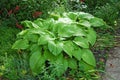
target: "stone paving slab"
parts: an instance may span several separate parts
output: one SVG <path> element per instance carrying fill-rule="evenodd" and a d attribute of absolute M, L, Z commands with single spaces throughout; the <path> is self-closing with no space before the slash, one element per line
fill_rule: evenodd
<path fill-rule="evenodd" d="M 113 53 L 109 54 L 109 58 L 120 58 L 120 47 L 115 47 L 111 52 Z"/>
<path fill-rule="evenodd" d="M 106 63 L 107 63 L 106 66 L 106 71 L 110 72 L 108 71 L 112 72 L 110 71 L 116 72 L 120 72 L 120 59 L 118 58 L 109 58 Z"/>
<path fill-rule="evenodd" d="M 110 72 L 106 74 L 103 80 L 120 80 L 120 76 L 119 78 L 120 74 L 116 72 Z"/>
<path fill-rule="evenodd" d="M 113 53 L 111 54 L 110 55 L 108 59 L 107 60 L 105 69 L 106 71 L 105 77 L 104 75 L 103 80 L 120 80 L 120 47 L 117 47 L 113 49 Z"/>

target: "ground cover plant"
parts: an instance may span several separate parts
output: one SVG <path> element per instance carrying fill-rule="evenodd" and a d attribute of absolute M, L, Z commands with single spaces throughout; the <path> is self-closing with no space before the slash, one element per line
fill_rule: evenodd
<path fill-rule="evenodd" d="M 25 27 L 29 27 L 28 28 L 20 32 L 17 36 L 18 40 L 16 41 L 12 47 L 14 49 L 23 50 L 27 50 L 30 56 L 29 62 L 33 75 L 37 75 L 41 73 L 43 68 L 49 67 L 50 65 L 54 66 L 54 67 L 50 73 L 54 71 L 55 77 L 58 77 L 63 75 L 67 70 L 69 68 L 72 70 L 79 70 L 87 73 L 88 71 L 93 72 L 94 75 L 96 74 L 95 68 L 96 66 L 96 62 L 93 54 L 91 50 L 90 49 L 91 46 L 93 46 L 96 40 L 96 33 L 93 28 L 96 27 L 106 27 L 106 23 L 101 19 L 95 17 L 87 13 L 81 12 L 68 12 L 70 13 L 65 13 L 61 15 L 59 15 L 59 17 L 54 16 L 53 12 L 51 18 L 45 19 L 47 20 L 41 19 L 40 18 L 31 22 L 33 21 L 23 21 L 22 23 Z M 80 79 L 95 79 L 97 76 L 92 76 L 92 74 L 90 74 L 89 77 L 77 77 Z M 47 63 L 47 67 L 46 65 Z"/>

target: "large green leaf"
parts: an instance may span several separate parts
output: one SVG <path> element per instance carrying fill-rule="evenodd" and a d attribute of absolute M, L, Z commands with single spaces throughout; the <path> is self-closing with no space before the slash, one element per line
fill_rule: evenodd
<path fill-rule="evenodd" d="M 26 27 L 31 28 L 39 28 L 39 26 L 31 21 L 26 20 L 20 23 L 22 24 Z"/>
<path fill-rule="evenodd" d="M 63 72 L 64 74 L 68 67 L 68 62 L 66 58 L 63 58 L 63 63 L 62 61 L 63 65 L 62 67 L 64 71 Z"/>
<path fill-rule="evenodd" d="M 52 29 L 52 33 L 53 31 L 57 37 L 58 34 L 58 29 L 62 26 L 64 25 L 61 23 L 55 23 L 55 25 Z"/>
<path fill-rule="evenodd" d="M 38 45 L 43 45 L 47 44 L 48 41 L 54 40 L 54 38 L 51 38 L 50 35 L 41 35 L 38 40 Z"/>
<path fill-rule="evenodd" d="M 91 70 L 95 68 L 94 67 L 88 64 L 82 60 L 80 61 L 79 62 L 79 66 L 80 70 L 85 71 Z"/>
<path fill-rule="evenodd" d="M 79 46 L 83 48 L 89 48 L 89 44 L 86 38 L 82 37 L 75 37 L 75 38 L 73 42 Z"/>
<path fill-rule="evenodd" d="M 43 28 L 47 30 L 50 30 L 51 32 L 52 26 L 53 28 L 55 23 L 53 18 L 50 18 L 46 19 L 43 23 Z"/>
<path fill-rule="evenodd" d="M 26 30 L 22 30 L 21 32 L 17 34 L 17 37 L 21 37 L 25 36 L 28 32 L 29 30 L 27 28 Z"/>
<path fill-rule="evenodd" d="M 73 58 L 69 58 L 67 59 L 68 61 L 68 67 L 72 69 L 77 69 L 77 60 L 76 60 Z"/>
<path fill-rule="evenodd" d="M 44 54 L 45 59 L 51 62 L 55 62 L 57 57 L 53 55 L 50 51 L 46 50 L 45 49 Z M 59 56 L 59 55 L 58 54 L 58 56 Z"/>
<path fill-rule="evenodd" d="M 95 27 L 100 27 L 104 25 L 105 25 L 105 23 L 102 19 L 94 17 L 95 18 L 91 18 L 90 21 L 91 25 Z"/>
<path fill-rule="evenodd" d="M 41 72 L 42 68 L 43 67 L 45 62 L 45 58 L 42 56 L 41 55 L 41 51 L 39 50 L 35 51 L 37 52 L 32 53 L 32 55 L 30 57 L 30 67 L 33 73 L 35 74 L 39 74 Z"/>
<path fill-rule="evenodd" d="M 72 28 L 73 32 L 74 30 L 73 36 L 86 36 L 86 33 L 82 28 L 74 26 Z"/>
<path fill-rule="evenodd" d="M 62 54 L 61 54 L 59 55 L 58 55 L 56 60 L 54 64 L 55 67 L 54 71 L 55 71 L 57 76 L 61 76 L 67 69 L 68 67 L 68 63 L 67 59 L 64 58 Z"/>
<path fill-rule="evenodd" d="M 23 37 L 23 38 L 28 40 L 29 41 L 33 42 L 37 42 L 38 40 L 39 35 L 35 34 L 32 34 L 28 33 L 24 36 Z"/>
<path fill-rule="evenodd" d="M 43 19 L 39 19 L 41 18 L 38 19 L 33 22 L 39 26 L 39 27 L 43 28 L 44 27 L 43 24 Z"/>
<path fill-rule="evenodd" d="M 38 28 L 32 28 L 34 29 L 29 29 L 29 34 L 33 34 L 44 35 L 46 34 L 45 30 L 41 29 L 43 28 L 36 29 Z"/>
<path fill-rule="evenodd" d="M 81 20 L 82 18 L 82 20 L 86 19 L 84 20 L 89 20 L 95 17 L 91 15 L 92 14 L 81 12 L 79 12 L 78 19 Z"/>
<path fill-rule="evenodd" d="M 73 51 L 73 55 L 76 59 L 80 61 L 82 57 L 82 52 L 80 48 L 77 49 Z"/>
<path fill-rule="evenodd" d="M 32 53 L 33 53 L 40 50 L 41 52 L 42 47 L 36 44 L 32 44 L 29 49 L 31 52 Z"/>
<path fill-rule="evenodd" d="M 65 24 L 61 25 L 58 29 L 58 35 L 61 37 L 65 37 L 78 36 L 85 36 L 86 34 L 82 29 L 75 24 Z"/>
<path fill-rule="evenodd" d="M 65 18 L 66 16 L 70 18 L 71 19 L 76 21 L 78 14 L 79 13 L 70 12 L 66 14 L 64 13 Z"/>
<path fill-rule="evenodd" d="M 84 61 L 88 64 L 93 66 L 94 68 L 96 65 L 96 63 L 95 58 L 92 52 L 88 49 L 82 49 L 83 55 L 82 53 L 82 57 L 83 61 Z"/>
<path fill-rule="evenodd" d="M 96 32 L 91 28 L 87 30 L 89 31 L 86 32 L 88 32 L 87 37 L 88 43 L 89 41 L 92 46 L 93 46 L 96 41 Z"/>
<path fill-rule="evenodd" d="M 68 56 L 72 58 L 72 55 L 75 53 L 73 52 L 75 49 L 75 44 L 71 41 L 65 41 L 64 43 L 63 50 L 67 53 L 65 54 L 70 55 Z"/>
<path fill-rule="evenodd" d="M 90 22 L 86 20 L 81 20 L 80 19 L 79 24 L 85 27 L 90 28 L 91 26 Z"/>
<path fill-rule="evenodd" d="M 15 49 L 27 49 L 29 47 L 29 43 L 28 40 L 24 39 L 20 39 L 18 40 L 13 44 L 12 48 Z"/>
<path fill-rule="evenodd" d="M 56 20 L 57 23 L 69 24 L 74 23 L 72 22 L 74 21 L 69 18 L 59 18 L 57 22 Z"/>
<path fill-rule="evenodd" d="M 62 42 L 58 42 L 56 43 L 53 41 L 49 41 L 48 44 L 48 48 L 52 54 L 56 56 L 57 55 L 61 53 L 62 52 L 63 44 Z"/>
<path fill-rule="evenodd" d="M 61 37 L 71 37 L 73 34 L 74 33 L 76 32 L 73 30 L 73 26 L 71 25 L 64 24 L 58 28 L 58 35 Z"/>
<path fill-rule="evenodd" d="M 59 14 L 52 13 L 51 12 L 49 17 L 54 19 L 57 20 L 61 17 Z"/>
<path fill-rule="evenodd" d="M 38 29 L 37 28 L 36 33 L 32 32 L 36 29 L 28 29 L 24 30 L 17 35 L 18 39 L 19 38 L 27 39 L 28 41 L 37 42 L 38 40 L 39 34 L 37 32 Z M 40 32 L 39 31 L 39 33 L 40 33 Z"/>

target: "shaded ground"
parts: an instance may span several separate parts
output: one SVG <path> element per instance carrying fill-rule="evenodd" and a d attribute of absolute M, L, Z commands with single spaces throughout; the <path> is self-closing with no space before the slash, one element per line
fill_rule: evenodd
<path fill-rule="evenodd" d="M 110 52 L 108 56 L 108 58 L 106 62 L 105 69 L 105 75 L 102 80 L 120 80 L 120 23 L 119 21 L 118 28 L 116 29 L 116 33 L 115 37 L 116 39 L 115 40 L 116 44 L 115 42 L 115 47 L 114 48 L 110 50 Z"/>

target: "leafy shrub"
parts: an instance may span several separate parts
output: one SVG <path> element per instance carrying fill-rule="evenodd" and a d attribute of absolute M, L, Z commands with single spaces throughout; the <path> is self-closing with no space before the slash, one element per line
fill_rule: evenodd
<path fill-rule="evenodd" d="M 48 11 L 53 11 L 56 6 L 57 6 L 58 2 L 57 0 L 41 0 L 43 1 L 37 0 L 3 0 L 5 1 L 1 1 L 0 4 L 0 19 L 1 17 L 2 21 L 6 21 L 7 22 L 6 25 L 9 26 L 13 26 L 20 21 L 22 21 L 26 19 L 29 20 L 33 20 L 39 17 L 46 18 L 48 17 Z"/>
<path fill-rule="evenodd" d="M 0 65 L 0 74 L 3 74 L 1 75 L 0 75 L 3 80 L 20 80 L 18 79 L 23 80 L 31 79 L 29 80 L 33 79 L 31 80 L 37 80 L 35 78 L 37 77 L 34 77 L 31 73 L 31 71 L 29 67 L 28 60 L 29 57 L 27 53 L 26 55 L 25 52 L 21 52 L 23 53 L 21 55 L 19 51 L 19 54 L 10 54 L 12 55 L 8 54 L 5 54 L 3 61 L 3 64 Z"/>
<path fill-rule="evenodd" d="M 96 16 L 103 19 L 105 21 L 110 25 L 114 25 L 114 23 L 118 18 L 119 10 L 114 6 L 116 5 L 107 4 L 106 5 L 98 8 L 95 12 L 95 16 Z"/>
<path fill-rule="evenodd" d="M 106 3 L 110 3 L 112 1 L 108 0 L 85 0 L 86 5 L 91 9 L 96 9 L 94 8 L 99 7 L 105 5 Z"/>
<path fill-rule="evenodd" d="M 67 0 L 68 2 L 67 9 L 70 11 L 85 11 L 87 9 L 87 5 L 86 5 L 84 0 Z"/>
<path fill-rule="evenodd" d="M 57 66 L 57 68 L 55 68 L 56 74 L 56 76 L 60 76 L 69 68 L 74 70 L 79 68 L 82 71 L 88 71 L 94 69 L 96 65 L 95 59 L 93 55 L 93 54 L 89 48 L 91 47 L 89 46 L 93 46 L 96 40 L 96 34 L 92 27 L 97 27 L 104 26 L 106 25 L 104 21 L 101 19 L 95 17 L 87 13 L 79 12 L 73 13 L 75 12 L 71 12 L 67 13 L 62 13 L 64 14 L 60 16 L 62 17 L 57 17 L 57 18 L 53 15 L 52 14 L 53 18 L 49 18 L 45 20 L 43 19 L 38 19 L 32 22 L 33 21 L 23 21 L 22 24 L 26 27 L 28 27 L 29 28 L 22 31 L 17 35 L 18 39 L 13 45 L 12 48 L 15 49 L 20 49 L 29 51 L 29 52 L 31 56 L 30 57 L 29 64 L 30 62 L 30 67 L 34 75 L 41 73 L 42 67 L 44 68 L 48 66 L 46 66 L 46 60 L 47 61 L 49 62 L 47 64 Z"/>
<path fill-rule="evenodd" d="M 109 0 L 67 0 L 68 5 L 67 3 L 67 9 L 70 11 L 85 11 L 85 12 L 94 14 L 94 10 L 99 7 L 106 5 L 107 3 L 111 3 L 111 1 Z"/>
<path fill-rule="evenodd" d="M 117 19 L 118 19 L 120 11 L 120 5 L 119 7 L 120 1 L 118 0 L 68 0 L 67 5 L 68 8 L 66 9 L 69 11 L 82 11 L 93 14 L 95 16 L 101 18 L 106 22 L 108 23 L 106 24 L 112 25 L 112 27 Z"/>

